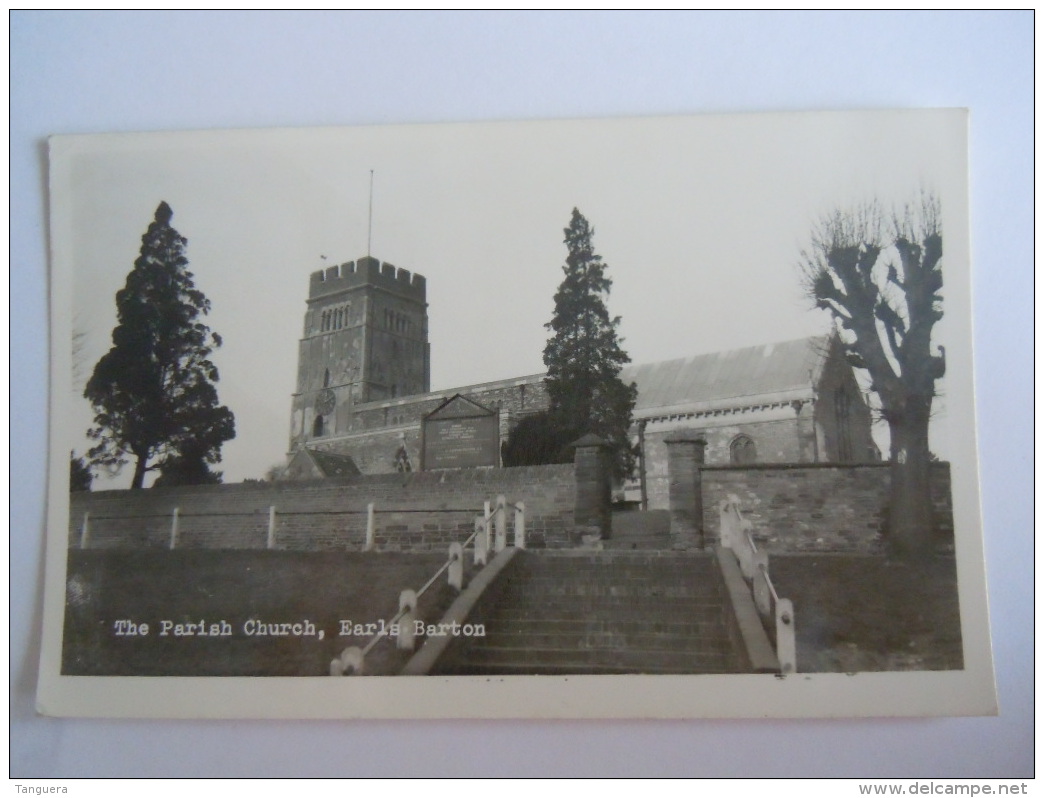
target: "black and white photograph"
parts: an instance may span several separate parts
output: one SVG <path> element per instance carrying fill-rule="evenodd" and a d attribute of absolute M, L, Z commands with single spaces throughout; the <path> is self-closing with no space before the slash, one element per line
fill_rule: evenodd
<path fill-rule="evenodd" d="M 47 565 L 39 707 L 43 714 L 182 717 L 792 717 L 991 714 L 997 711 L 985 589 L 972 379 L 967 114 L 964 109 L 743 114 L 549 121 L 58 136 L 49 140 L 52 384 Z"/>

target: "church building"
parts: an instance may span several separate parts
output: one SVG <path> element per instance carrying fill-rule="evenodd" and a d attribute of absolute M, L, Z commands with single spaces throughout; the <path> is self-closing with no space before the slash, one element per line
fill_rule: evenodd
<path fill-rule="evenodd" d="M 290 444 L 285 479 L 312 479 L 353 474 L 386 473 L 422 469 L 425 428 L 431 436 L 435 421 L 454 408 L 471 407 L 474 413 L 490 416 L 492 436 L 502 442 L 523 416 L 546 409 L 548 401 L 542 373 L 431 392 L 425 277 L 367 257 L 311 274 L 298 362 L 297 389 L 292 398 Z M 632 436 L 643 451 L 649 508 L 667 507 L 666 435 L 683 430 L 698 432 L 707 442 L 706 461 L 711 465 L 770 463 L 864 462 L 879 459 L 871 434 L 871 412 L 837 340 L 831 336 L 820 336 L 623 368 L 620 378 L 639 387 Z"/>

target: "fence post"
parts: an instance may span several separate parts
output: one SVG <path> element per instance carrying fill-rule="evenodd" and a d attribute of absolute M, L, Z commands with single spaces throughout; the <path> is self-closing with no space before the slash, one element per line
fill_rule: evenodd
<path fill-rule="evenodd" d="M 485 520 L 481 517 L 476 517 L 474 521 L 475 534 L 474 539 L 475 546 L 474 553 L 474 564 L 485 566 L 487 563 L 487 541 L 485 531 L 486 527 Z"/>
<path fill-rule="evenodd" d="M 463 588 L 463 548 L 459 542 L 452 542 L 449 547 L 449 556 L 450 564 L 448 568 L 448 579 L 449 585 L 459 591 Z"/>
<path fill-rule="evenodd" d="M 525 507 L 524 502 L 519 502 L 515 505 L 514 522 L 514 540 L 516 548 L 525 549 L 526 545 L 525 512 Z"/>
<path fill-rule="evenodd" d="M 80 537 L 80 548 L 85 550 L 88 546 L 89 534 L 89 512 L 85 512 L 83 518 Z"/>
<path fill-rule="evenodd" d="M 507 542 L 506 523 L 506 497 L 503 495 L 498 495 L 496 499 L 494 551 L 497 553 L 501 552 L 506 546 Z"/>
<path fill-rule="evenodd" d="M 415 634 L 414 623 L 416 618 L 417 598 L 416 592 L 411 589 L 406 589 L 401 592 L 399 602 L 400 615 L 399 624 L 399 632 L 396 639 L 396 648 L 402 650 L 413 650 Z"/>
<path fill-rule="evenodd" d="M 367 504 L 366 537 L 364 551 L 372 551 L 375 546 L 375 504 L 372 502 Z"/>
<path fill-rule="evenodd" d="M 276 536 L 276 508 L 274 505 L 269 507 L 269 514 L 267 540 L 266 545 L 269 550 L 275 548 Z"/>
<path fill-rule="evenodd" d="M 796 662 L 796 630 L 794 612 L 792 601 L 788 599 L 780 599 L 776 606 L 776 637 L 777 656 L 783 673 L 793 673 L 797 671 Z"/>
<path fill-rule="evenodd" d="M 170 550 L 174 550 L 176 547 L 178 535 L 179 513 L 179 508 L 175 507 L 172 513 L 172 517 L 169 547 Z"/>

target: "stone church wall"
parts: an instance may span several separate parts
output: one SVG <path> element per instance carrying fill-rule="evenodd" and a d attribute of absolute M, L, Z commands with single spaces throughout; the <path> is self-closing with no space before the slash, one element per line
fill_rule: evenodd
<path fill-rule="evenodd" d="M 396 452 L 404 442 L 415 469 L 419 467 L 421 460 L 421 429 L 423 417 L 433 411 L 447 399 L 458 393 L 488 408 L 501 410 L 501 441 L 505 440 L 510 431 L 524 415 L 546 409 L 547 397 L 542 375 L 531 377 L 472 385 L 447 391 L 356 405 L 350 433 L 326 437 L 309 442 L 311 448 L 350 455 L 363 474 L 379 474 L 393 471 Z"/>
<path fill-rule="evenodd" d="M 707 441 L 706 462 L 712 465 L 726 465 L 730 463 L 730 446 L 737 436 L 744 435 L 752 440 L 756 449 L 757 463 L 782 463 L 809 462 L 813 460 L 813 426 L 811 415 L 806 411 L 799 415 L 788 407 L 765 411 L 757 410 L 711 418 L 702 426 L 691 420 L 675 422 L 652 422 L 646 427 L 645 444 L 647 457 L 646 474 L 649 509 L 668 509 L 668 482 L 667 447 L 663 438 L 678 431 L 692 431 Z"/>
<path fill-rule="evenodd" d="M 504 493 L 509 502 L 525 502 L 527 534 L 531 547 L 566 547 L 574 524 L 576 484 L 572 464 L 504 469 L 487 469 L 365 476 L 354 479 L 166 488 L 131 491 L 71 493 L 69 546 L 80 547 L 84 513 L 88 513 L 87 548 L 167 548 L 170 544 L 174 508 L 178 509 L 177 547 L 226 549 L 267 547 L 269 508 L 276 507 L 275 548 L 301 550 L 332 549 L 362 550 L 365 541 L 366 505 L 376 503 L 376 542 L 378 551 L 440 551 L 471 534 L 474 516 L 482 512 L 483 502 Z"/>

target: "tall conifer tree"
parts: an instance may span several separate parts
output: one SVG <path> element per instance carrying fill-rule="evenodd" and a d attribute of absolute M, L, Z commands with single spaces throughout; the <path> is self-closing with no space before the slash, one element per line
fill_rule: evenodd
<path fill-rule="evenodd" d="M 637 386 L 625 384 L 619 377 L 622 366 L 631 360 L 623 350 L 617 331 L 621 319 L 609 315 L 607 303 L 612 283 L 605 273 L 605 265 L 593 249 L 592 239 L 594 231 L 584 216 L 574 207 L 570 224 L 564 231 L 568 254 L 563 269 L 565 277 L 556 294 L 553 319 L 546 326 L 553 334 L 544 350 L 544 362 L 548 370 L 545 380 L 549 397 L 549 412 L 553 425 L 572 441 L 587 433 L 594 433 L 607 441 L 613 449 L 615 477 L 623 478 L 630 474 L 635 460 L 628 434 L 637 395 Z"/>
<path fill-rule="evenodd" d="M 88 452 L 92 464 L 119 468 L 130 456 L 136 460 L 132 488 L 142 488 L 146 472 L 171 466 L 170 482 L 183 482 L 185 473 L 209 473 L 206 464 L 219 462 L 221 445 L 235 436 L 234 418 L 229 408 L 219 405 L 216 388 L 219 373 L 209 357 L 222 340 L 201 320 L 210 310 L 210 301 L 195 287 L 185 254 L 186 240 L 170 224 L 173 213 L 166 202 L 161 202 L 142 240 L 141 252 L 116 299 L 118 322 L 112 333 L 113 347 L 97 363 L 83 393 L 95 409 L 95 426 L 87 434 L 99 443 Z"/>

